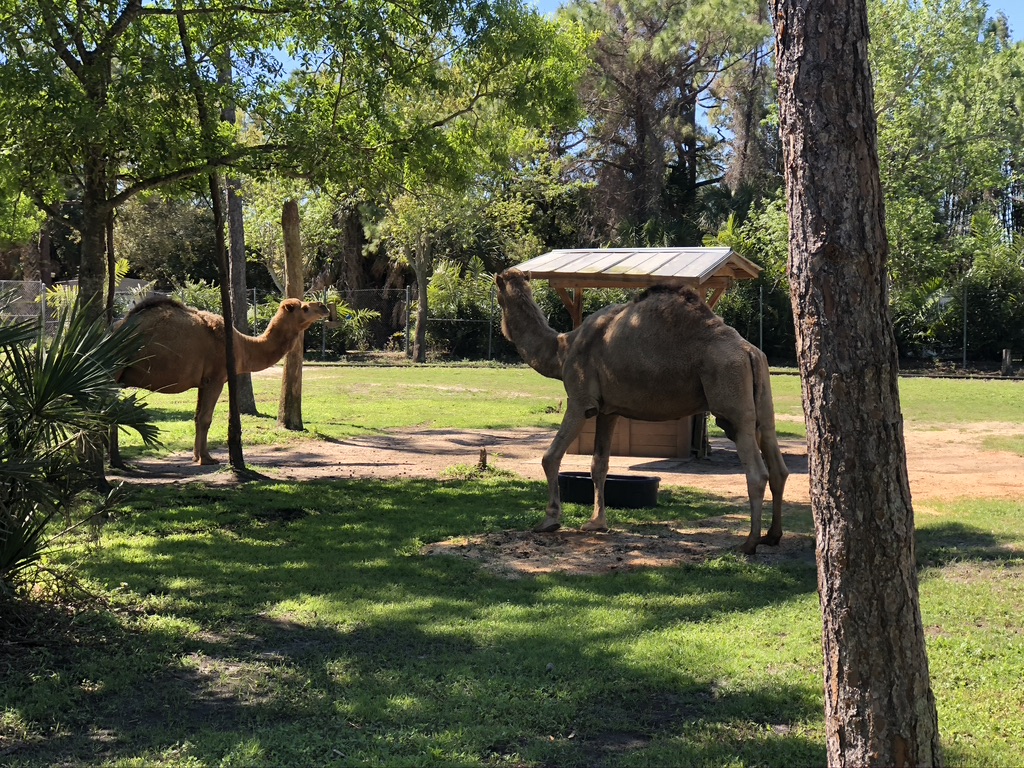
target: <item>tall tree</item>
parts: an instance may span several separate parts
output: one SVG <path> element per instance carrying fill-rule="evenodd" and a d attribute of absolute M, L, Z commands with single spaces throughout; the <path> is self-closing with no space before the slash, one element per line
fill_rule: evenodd
<path fill-rule="evenodd" d="M 823 620 L 824 681 L 828 757 L 830 766 L 877 766 L 939 765 L 941 758 L 935 701 L 930 685 L 916 571 L 913 518 L 899 397 L 896 347 L 888 308 L 887 243 L 884 205 L 879 173 L 873 91 L 868 59 L 868 20 L 864 0 L 772 0 L 790 233 L 789 271 L 807 432 L 811 499 L 817 538 L 818 583 Z"/>
<path fill-rule="evenodd" d="M 228 237 L 228 262 L 230 279 L 233 326 L 242 333 L 249 334 L 248 311 L 248 295 L 246 283 L 246 254 L 243 210 L 239 192 L 242 183 L 237 176 L 232 174 L 225 178 Z M 238 403 L 241 414 L 254 415 L 258 413 L 256 406 L 250 373 L 242 373 L 236 377 Z M 230 86 L 233 77 L 233 66 L 229 49 L 224 49 L 218 65 L 218 84 Z M 229 87 L 221 111 L 221 119 L 234 130 L 238 124 L 237 108 Z"/>
<path fill-rule="evenodd" d="M 79 299 L 98 317 L 106 270 L 106 225 L 114 208 L 144 189 L 207 172 L 211 157 L 218 164 L 235 151 L 225 135 L 216 135 L 217 147 L 207 147 L 194 115 L 188 67 L 183 64 L 172 6 L 129 0 L 1 0 L 0 5 L 0 47 L 6 52 L 0 63 L 0 144 L 18 175 L 23 190 L 48 214 L 80 233 Z M 243 38 L 244 20 L 249 23 L 249 48 L 258 57 L 259 47 L 250 43 L 257 31 L 250 15 L 223 8 L 209 7 L 183 10 L 194 23 L 230 25 L 231 34 Z M 61 204 L 65 199 L 77 202 L 75 217 L 65 216 Z M 257 39 L 265 42 L 268 33 L 261 31 Z"/>
<path fill-rule="evenodd" d="M 761 46 L 768 30 L 757 17 L 758 3 L 747 0 L 680 0 L 667 3 L 652 3 L 647 0 L 578 0 L 563 12 L 579 20 L 595 39 L 589 52 L 594 63 L 581 83 L 581 95 L 588 118 L 583 132 L 574 138 L 581 149 L 582 170 L 596 181 L 599 211 L 607 211 L 605 237 L 618 235 L 635 242 L 697 238 L 694 227 L 681 226 L 692 212 L 698 188 L 721 180 L 724 143 L 703 128 L 697 114 L 714 102 L 711 89 L 719 75 L 743 55 Z"/>

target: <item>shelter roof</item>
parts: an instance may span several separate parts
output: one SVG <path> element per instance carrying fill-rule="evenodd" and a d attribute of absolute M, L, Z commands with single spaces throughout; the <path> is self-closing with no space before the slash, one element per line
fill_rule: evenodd
<path fill-rule="evenodd" d="M 726 247 L 708 248 L 622 248 L 600 249 L 561 249 L 552 251 L 519 264 L 517 268 L 533 279 L 546 279 L 553 287 L 562 289 L 596 287 L 636 288 L 658 284 L 681 284 L 720 290 L 737 280 L 754 279 L 760 274 L 760 267 Z"/>

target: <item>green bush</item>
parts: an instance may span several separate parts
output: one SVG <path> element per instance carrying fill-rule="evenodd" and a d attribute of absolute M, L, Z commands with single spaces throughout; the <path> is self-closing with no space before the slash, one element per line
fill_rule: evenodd
<path fill-rule="evenodd" d="M 123 398 L 112 374 L 129 360 L 137 342 L 127 331 L 109 335 L 101 324 L 91 322 L 73 306 L 60 310 L 53 337 L 41 338 L 38 321 L 0 324 L 0 595 L 16 594 L 26 583 L 51 544 L 76 523 L 76 512 L 81 510 L 89 489 L 97 487 L 99 479 L 84 456 L 101 452 L 110 427 L 120 424 L 136 429 L 147 444 L 155 444 L 157 431 L 134 394 Z"/>

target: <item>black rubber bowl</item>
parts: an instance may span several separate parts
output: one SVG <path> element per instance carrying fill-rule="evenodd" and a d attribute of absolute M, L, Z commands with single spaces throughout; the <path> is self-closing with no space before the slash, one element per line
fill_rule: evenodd
<path fill-rule="evenodd" d="M 638 476 L 609 474 L 606 479 L 605 488 L 606 506 L 618 508 L 647 508 L 656 506 L 660 477 L 654 476 Z M 584 504 L 594 504 L 594 485 L 590 472 L 559 472 L 558 480 L 561 501 Z"/>

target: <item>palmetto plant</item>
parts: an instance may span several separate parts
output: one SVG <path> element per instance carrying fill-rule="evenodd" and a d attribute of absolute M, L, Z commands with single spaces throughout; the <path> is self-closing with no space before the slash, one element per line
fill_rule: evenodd
<path fill-rule="evenodd" d="M 130 360 L 137 341 L 126 333 L 108 334 L 105 328 L 87 320 L 85 314 L 69 306 L 58 313 L 55 333 L 43 334 L 38 321 L 0 323 L 0 593 L 10 593 L 23 583 L 48 547 L 75 523 L 73 512 L 97 479 L 82 457 L 89 451 L 100 451 L 107 431 L 114 425 L 133 428 L 147 444 L 156 444 L 157 430 L 134 394 L 123 398 L 112 374 Z"/>

